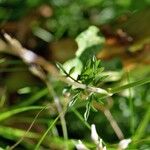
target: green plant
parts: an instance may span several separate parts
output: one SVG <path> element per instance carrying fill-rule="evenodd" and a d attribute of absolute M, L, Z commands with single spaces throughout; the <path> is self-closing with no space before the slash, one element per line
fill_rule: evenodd
<path fill-rule="evenodd" d="M 12 128 L 8 130 L 13 134 L 13 138 L 8 136 L 7 138 L 13 139 L 14 138 L 16 142 L 18 137 L 22 139 L 12 146 L 7 148 L 14 149 L 20 142 L 24 141 L 24 137 L 31 137 L 32 139 L 35 134 L 38 140 L 35 143 L 35 150 L 44 147 L 49 147 L 49 137 L 52 137 L 48 133 L 56 128 L 59 118 L 63 134 L 63 139 L 55 134 L 53 137 L 57 138 L 52 141 L 56 144 L 58 141 L 62 144 L 64 149 L 73 149 L 74 145 L 70 140 L 68 134 L 67 122 L 65 117 L 67 113 L 71 114 L 72 111 L 89 130 L 90 128 L 89 122 L 90 116 L 90 112 L 95 114 L 100 111 L 104 114 L 101 117 L 105 116 L 111 125 L 114 131 L 119 139 L 119 141 L 123 141 L 125 135 L 123 133 L 116 120 L 113 116 L 111 112 L 111 102 L 115 96 L 118 98 L 119 97 L 118 93 L 124 90 L 127 90 L 139 86 L 147 84 L 150 82 L 150 78 L 149 77 L 122 85 L 117 84 L 113 87 L 113 83 L 110 83 L 110 81 L 106 80 L 109 76 L 109 72 L 105 72 L 103 67 L 101 65 L 101 61 L 96 59 L 95 55 L 101 50 L 104 44 L 105 40 L 103 36 L 99 32 L 98 27 L 92 26 L 82 33 L 79 36 L 76 40 L 78 44 L 78 49 L 74 58 L 68 61 L 63 64 L 57 63 L 57 67 L 61 70 L 59 73 L 53 64 L 51 64 L 41 57 L 37 55 L 29 50 L 24 48 L 17 40 L 12 38 L 8 35 L 4 34 L 5 41 L 1 40 L 0 43 L 3 46 L 0 51 L 9 53 L 15 55 L 19 57 L 28 65 L 29 69 L 33 74 L 41 79 L 47 88 L 42 90 L 34 95 L 25 102 L 20 102 L 17 107 L 7 111 L 6 110 L 0 114 L 0 120 L 6 120 L 16 114 L 29 110 L 34 110 L 41 109 L 38 115 L 46 108 L 54 108 L 55 118 L 53 118 L 48 115 L 48 120 L 46 118 L 47 128 L 43 135 L 40 136 L 29 131 L 34 124 L 38 117 L 32 118 L 31 124 L 26 132 L 18 130 L 13 131 Z M 144 116 L 143 122 L 141 122 L 137 130 L 134 135 L 130 135 L 132 141 L 130 141 L 132 146 L 134 147 L 134 142 L 139 139 L 143 136 L 144 128 L 148 127 L 149 118 L 149 107 Z M 44 107 L 34 106 L 34 105 L 39 99 L 45 95 L 49 95 L 49 100 Z M 116 149 L 118 145 L 113 145 L 105 143 L 108 149 Z M 95 148 L 92 143 L 88 142 L 86 147 Z M 3 132 L 4 127 L 1 125 L 1 134 L 7 134 Z M 83 108 L 84 112 L 79 113 L 79 108 Z M 114 82 L 119 83 L 120 78 Z M 133 112 L 133 106 L 131 106 Z M 73 124 L 69 124 L 70 126 Z"/>

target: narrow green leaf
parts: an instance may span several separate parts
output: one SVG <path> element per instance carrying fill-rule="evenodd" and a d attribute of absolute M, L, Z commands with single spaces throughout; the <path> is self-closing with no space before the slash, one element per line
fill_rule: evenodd
<path fill-rule="evenodd" d="M 138 86 L 148 83 L 150 83 L 150 78 L 147 78 L 134 82 L 118 87 L 112 88 L 109 89 L 109 92 L 115 94 L 113 93 L 117 93 L 121 91 L 129 88 Z"/>
<path fill-rule="evenodd" d="M 48 133 L 54 126 L 58 120 L 61 114 L 56 117 L 56 118 L 50 125 L 43 135 L 40 139 L 36 146 L 35 145 L 35 149 L 33 150 L 39 150 L 40 145 L 43 141 Z"/>
<path fill-rule="evenodd" d="M 81 121 L 90 131 L 91 129 L 91 128 L 89 124 L 87 123 L 89 122 L 86 122 L 82 115 L 74 108 L 72 107 L 71 109 L 74 113 Z"/>
<path fill-rule="evenodd" d="M 32 110 L 38 110 L 44 108 L 41 106 L 27 106 L 29 107 L 25 107 L 17 108 L 12 110 L 6 111 L 0 114 L 0 121 L 2 121 L 16 114 L 27 111 Z"/>
<path fill-rule="evenodd" d="M 149 107 L 148 107 L 146 112 L 143 118 L 142 120 L 141 118 L 141 122 L 138 127 L 133 138 L 134 141 L 136 141 L 140 139 L 141 139 L 145 132 L 145 130 L 150 121 L 150 105 L 149 103 Z"/>
<path fill-rule="evenodd" d="M 75 66 L 71 68 L 69 72 L 69 74 L 70 76 L 73 72 L 74 74 L 75 68 Z"/>
<path fill-rule="evenodd" d="M 36 133 L 32 132 L 28 132 L 27 135 L 25 130 L 23 130 L 15 128 L 8 127 L 4 126 L 0 126 L 0 135 L 6 138 L 11 139 L 15 139 L 21 137 L 25 135 L 25 137 L 31 138 L 35 138 L 33 139 L 38 138 L 39 138 L 40 135 Z"/>
<path fill-rule="evenodd" d="M 41 99 L 43 97 L 48 94 L 48 92 L 47 88 L 46 88 L 42 89 L 42 90 L 37 92 L 36 94 L 25 100 L 16 106 L 15 108 L 18 108 L 30 105 Z"/>

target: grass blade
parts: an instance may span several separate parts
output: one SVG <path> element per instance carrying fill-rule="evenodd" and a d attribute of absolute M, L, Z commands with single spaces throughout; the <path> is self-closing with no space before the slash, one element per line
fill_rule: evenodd
<path fill-rule="evenodd" d="M 47 88 L 42 89 L 41 91 L 39 91 L 34 95 L 25 101 L 17 105 L 17 107 L 21 107 L 30 105 L 34 103 L 47 94 L 48 94 L 48 92 Z"/>
<path fill-rule="evenodd" d="M 46 131 L 40 139 L 36 146 L 34 150 L 39 150 L 39 148 L 42 142 L 48 133 L 53 127 L 57 121 L 59 119 L 60 115 L 58 115 L 55 120 L 54 120 Z"/>
<path fill-rule="evenodd" d="M 144 136 L 145 130 L 146 128 L 149 123 L 150 119 L 150 104 L 149 107 L 148 107 L 146 112 L 142 120 L 137 129 L 133 138 L 134 142 L 136 140 L 140 140 L 138 139 L 142 138 L 143 134 Z"/>
<path fill-rule="evenodd" d="M 41 106 L 29 106 L 27 107 L 23 107 L 14 109 L 4 112 L 0 114 L 0 121 L 2 121 L 16 114 L 27 111 L 32 110 L 38 110 L 44 108 Z"/>
<path fill-rule="evenodd" d="M 134 82 L 118 87 L 112 88 L 109 89 L 109 92 L 114 94 L 126 89 L 138 86 L 145 84 L 150 82 L 150 78 L 147 78 Z"/>

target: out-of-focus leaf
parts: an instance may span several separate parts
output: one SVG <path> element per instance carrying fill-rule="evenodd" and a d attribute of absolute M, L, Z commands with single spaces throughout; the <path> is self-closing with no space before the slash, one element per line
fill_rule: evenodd
<path fill-rule="evenodd" d="M 135 52 L 142 49 L 146 43 L 147 44 L 150 43 L 150 37 L 146 37 L 142 39 L 137 41 L 132 45 L 129 47 L 129 51 L 131 52 Z"/>
<path fill-rule="evenodd" d="M 52 41 L 53 37 L 53 35 L 51 33 L 44 29 L 39 27 L 35 27 L 34 29 L 33 27 L 33 34 L 39 38 L 46 42 L 48 42 Z"/>
<path fill-rule="evenodd" d="M 107 76 L 107 79 L 106 77 L 105 81 L 110 82 L 112 82 L 120 80 L 122 78 L 123 72 L 121 71 L 106 71 L 108 72 L 103 72 L 102 74 L 103 76 Z"/>
<path fill-rule="evenodd" d="M 98 28 L 94 26 L 90 26 L 87 30 L 81 33 L 76 39 L 76 41 L 78 45 L 78 49 L 76 53 L 76 55 L 82 62 L 84 64 L 86 63 L 88 59 L 92 58 L 96 53 L 100 51 L 105 41 L 104 37 L 101 35 L 97 35 L 99 34 L 99 30 Z"/>
<path fill-rule="evenodd" d="M 89 7 L 95 6 L 102 3 L 104 1 L 102 0 L 91 0 L 93 1 L 89 0 L 82 0 L 81 3 L 82 4 L 84 4 L 84 6 Z"/>

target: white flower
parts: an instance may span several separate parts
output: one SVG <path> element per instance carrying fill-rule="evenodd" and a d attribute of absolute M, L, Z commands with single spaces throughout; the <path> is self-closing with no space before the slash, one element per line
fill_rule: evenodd
<path fill-rule="evenodd" d="M 120 141 L 119 144 L 119 148 L 122 150 L 126 149 L 131 141 L 131 139 L 124 139 Z"/>
<path fill-rule="evenodd" d="M 88 150 L 88 148 L 79 140 L 77 144 L 76 145 L 77 150 Z"/>
<path fill-rule="evenodd" d="M 96 144 L 100 141 L 98 141 L 99 137 L 97 133 L 96 128 L 94 124 L 92 124 L 91 127 L 91 138 Z"/>

